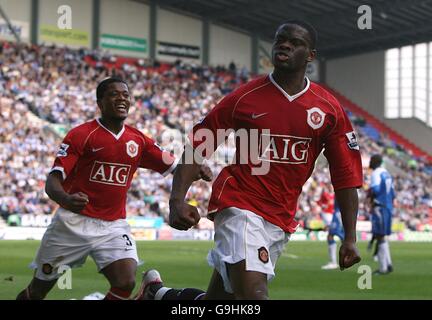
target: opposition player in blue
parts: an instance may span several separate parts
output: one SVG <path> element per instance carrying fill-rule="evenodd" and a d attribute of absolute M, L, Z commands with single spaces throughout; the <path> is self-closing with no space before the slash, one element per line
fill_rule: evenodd
<path fill-rule="evenodd" d="M 326 270 L 330 270 L 340 268 L 337 262 L 337 258 L 336 254 L 337 250 L 337 246 L 336 242 L 334 238 L 336 236 L 343 242 L 345 235 L 339 206 L 336 200 L 334 202 L 334 213 L 331 222 L 329 226 L 327 239 L 328 243 L 328 250 L 330 262 L 320 268 Z"/>
<path fill-rule="evenodd" d="M 376 154 L 371 157 L 369 166 L 373 171 L 371 175 L 371 180 L 369 192 L 369 196 L 371 197 L 372 209 L 371 215 L 372 225 L 372 235 L 378 240 L 378 255 L 379 269 L 374 274 L 386 274 L 393 271 L 393 269 L 389 245 L 386 236 L 390 235 L 391 231 L 393 207 L 393 201 L 395 197 L 395 193 L 393 185 L 393 180 L 389 172 L 382 166 L 383 162 L 382 155 Z"/>

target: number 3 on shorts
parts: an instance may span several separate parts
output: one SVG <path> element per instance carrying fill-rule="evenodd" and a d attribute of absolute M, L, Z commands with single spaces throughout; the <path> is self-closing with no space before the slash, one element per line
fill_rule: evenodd
<path fill-rule="evenodd" d="M 128 235 L 126 234 L 125 233 L 122 237 L 126 240 L 126 244 L 127 246 L 131 246 L 133 245 Z"/>

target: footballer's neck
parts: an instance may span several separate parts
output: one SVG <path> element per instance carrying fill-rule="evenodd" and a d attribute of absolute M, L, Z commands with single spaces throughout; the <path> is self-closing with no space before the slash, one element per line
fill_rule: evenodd
<path fill-rule="evenodd" d="M 113 133 L 117 135 L 123 128 L 124 124 L 124 120 L 122 120 L 102 117 L 99 119 L 103 126 L 107 129 Z"/>
<path fill-rule="evenodd" d="M 305 76 L 305 68 L 296 71 L 288 72 L 285 70 L 278 68 L 274 68 L 272 75 L 275 82 L 286 92 L 290 95 L 293 95 L 298 93 L 304 89 L 306 85 Z"/>

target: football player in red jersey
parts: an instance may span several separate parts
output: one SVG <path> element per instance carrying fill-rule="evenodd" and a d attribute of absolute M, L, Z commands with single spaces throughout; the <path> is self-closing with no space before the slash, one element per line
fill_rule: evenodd
<path fill-rule="evenodd" d="M 150 169 L 166 175 L 176 170 L 177 161 L 173 155 L 161 149 L 153 140 L 134 128 L 125 124 L 131 103 L 128 85 L 122 80 L 115 78 L 108 78 L 99 83 L 96 92 L 98 105 L 101 112 L 101 117 L 78 126 L 69 131 L 62 143 L 58 152 L 52 169 L 47 179 L 45 189 L 48 196 L 60 206 L 45 234 L 33 264 L 35 274 L 30 284 L 18 295 L 17 299 L 43 299 L 53 287 L 60 276 L 59 269 L 64 266 L 75 267 L 82 265 L 89 254 L 93 258 L 99 271 L 107 278 L 111 287 L 104 299 L 111 300 L 128 299 L 135 285 L 135 276 L 138 260 L 136 244 L 131 234 L 130 227 L 126 221 L 126 197 L 134 174 L 138 167 Z M 196 177 L 211 180 L 211 170 L 204 165 Z"/>
<path fill-rule="evenodd" d="M 180 299 L 194 295 L 207 299 L 268 299 L 268 281 L 274 277 L 275 264 L 290 236 L 298 226 L 295 217 L 297 202 L 303 186 L 312 173 L 317 158 L 323 149 L 329 164 L 332 183 L 341 212 L 345 231 L 345 236 L 339 252 L 339 264 L 341 271 L 360 261 L 359 253 L 356 247 L 356 225 L 358 205 L 357 188 L 361 187 L 363 181 L 361 159 L 356 137 L 347 115 L 336 99 L 322 87 L 305 77 L 306 65 L 315 59 L 316 31 L 308 24 L 301 21 L 290 21 L 277 28 L 272 48 L 273 72 L 253 80 L 230 93 L 210 111 L 202 121 L 195 125 L 181 162 L 175 173 L 170 201 L 170 225 L 181 230 L 186 230 L 197 223 L 201 217 L 184 200 L 187 191 L 200 169 L 200 158 L 209 157 L 224 140 L 220 139 L 219 130 L 247 131 L 248 142 L 237 141 L 235 163 L 224 168 L 214 182 L 208 208 L 209 218 L 215 221 L 215 248 L 208 253 L 208 261 L 214 272 L 206 293 L 188 290 L 181 291 L 164 287 L 157 270 L 148 271 L 143 279 L 144 296 L 157 299 Z M 254 152 L 249 152 L 247 162 L 241 149 L 251 141 L 256 132 L 259 139 Z M 195 154 L 193 163 L 185 163 L 189 152 Z M 259 172 L 255 167 L 267 165 L 267 170 Z"/>

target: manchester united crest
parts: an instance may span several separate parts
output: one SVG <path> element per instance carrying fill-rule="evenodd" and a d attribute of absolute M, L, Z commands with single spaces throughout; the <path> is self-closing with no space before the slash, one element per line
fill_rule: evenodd
<path fill-rule="evenodd" d="M 258 257 L 260 261 L 264 263 L 268 263 L 269 259 L 269 257 L 267 249 L 264 247 L 260 247 L 258 250 Z"/>
<path fill-rule="evenodd" d="M 133 158 L 134 157 L 138 155 L 138 151 L 139 147 L 137 143 L 135 141 L 131 140 L 126 143 L 126 151 L 129 156 Z"/>
<path fill-rule="evenodd" d="M 322 110 L 317 107 L 311 107 L 313 108 L 307 110 L 307 121 L 308 125 L 314 129 L 318 129 L 322 127 L 324 123 L 324 120 L 326 115 Z"/>

